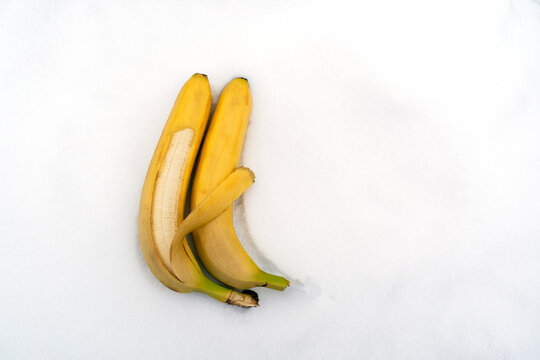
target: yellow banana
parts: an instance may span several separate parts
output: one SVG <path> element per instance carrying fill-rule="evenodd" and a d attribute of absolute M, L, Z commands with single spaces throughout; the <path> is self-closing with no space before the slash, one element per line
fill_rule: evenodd
<path fill-rule="evenodd" d="M 219 99 L 202 147 L 193 183 L 191 197 L 191 208 L 195 208 L 226 178 L 235 170 L 238 164 L 249 118 L 251 112 L 252 100 L 247 80 L 242 78 L 236 78 L 229 83 L 223 91 Z M 290 282 L 282 277 L 270 274 L 263 271 L 257 266 L 242 247 L 236 235 L 233 223 L 233 208 L 231 204 L 218 216 L 207 224 L 197 229 L 193 233 L 197 252 L 201 260 L 209 272 L 223 283 L 238 289 L 245 289 L 258 286 L 265 286 L 282 291 Z"/>
<path fill-rule="evenodd" d="M 142 192 L 139 217 L 139 231 L 141 248 L 146 261 L 152 272 L 161 283 L 173 290 L 184 293 L 194 291 L 202 292 L 223 302 L 246 307 L 258 306 L 257 297 L 251 293 L 242 294 L 219 285 L 206 278 L 202 272 L 185 238 L 181 242 L 173 257 L 176 264 L 176 272 L 172 270 L 170 246 L 183 219 L 187 191 L 191 174 L 210 112 L 211 104 L 211 93 L 209 83 L 205 75 L 195 74 L 186 83 L 179 93 L 161 136 L 150 164 Z M 215 192 L 211 192 L 205 201 L 214 202 L 232 202 L 239 191 L 230 193 L 226 199 L 222 199 L 223 191 L 219 191 L 217 187 Z M 191 223 L 202 224 L 220 213 L 219 212 L 203 214 L 207 217 L 199 219 L 192 215 Z M 240 182 L 235 179 L 229 180 L 231 187 L 239 186 L 246 189 L 245 176 Z"/>

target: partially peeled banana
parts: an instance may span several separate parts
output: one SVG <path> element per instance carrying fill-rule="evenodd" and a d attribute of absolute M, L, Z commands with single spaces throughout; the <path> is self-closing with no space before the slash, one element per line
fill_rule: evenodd
<path fill-rule="evenodd" d="M 199 158 L 199 167 L 195 172 L 190 213 L 184 218 L 184 209 L 194 166 L 207 124 L 212 102 L 210 86 L 206 75 L 195 74 L 186 83 L 178 95 L 152 158 L 143 188 L 140 205 L 139 222 L 140 243 L 143 255 L 152 273 L 162 284 L 175 291 L 185 293 L 195 291 L 204 293 L 220 301 L 244 307 L 258 306 L 258 295 L 249 289 L 241 292 L 213 282 L 205 276 L 186 238 L 190 232 L 195 231 L 196 247 L 203 264 L 218 280 L 236 289 L 246 289 L 257 285 L 282 290 L 289 284 L 284 278 L 262 272 L 249 257 L 238 241 L 232 223 L 232 203 L 254 183 L 254 173 L 247 168 L 237 166 L 251 107 L 251 96 L 245 79 L 234 79 L 225 89 L 220 98 Z"/>

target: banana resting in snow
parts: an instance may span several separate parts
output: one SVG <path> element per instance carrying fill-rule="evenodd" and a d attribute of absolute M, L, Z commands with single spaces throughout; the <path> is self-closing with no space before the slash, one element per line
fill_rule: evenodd
<path fill-rule="evenodd" d="M 234 230 L 232 203 L 254 183 L 254 173 L 246 167 L 237 167 L 251 110 L 251 96 L 247 80 L 243 78 L 236 78 L 227 85 L 220 97 L 199 154 L 212 103 L 210 86 L 206 75 L 195 74 L 186 83 L 178 95 L 152 158 L 143 188 L 140 205 L 139 230 L 141 248 L 145 259 L 154 276 L 163 284 L 174 291 L 185 293 L 193 291 L 204 293 L 220 301 L 244 307 L 258 306 L 258 295 L 247 288 L 264 286 L 282 291 L 290 283 L 282 277 L 266 273 L 259 269 L 241 245 Z M 206 269 L 217 279 L 231 288 L 216 283 L 205 276 L 186 238 L 190 232 L 194 233 L 196 251 Z M 187 193 L 194 170 L 191 197 L 191 212 L 184 218 Z M 197 170 L 193 167 L 199 153 Z"/>

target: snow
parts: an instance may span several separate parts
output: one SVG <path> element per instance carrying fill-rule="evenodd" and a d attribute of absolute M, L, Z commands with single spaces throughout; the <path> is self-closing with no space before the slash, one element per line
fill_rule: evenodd
<path fill-rule="evenodd" d="M 0 227 L 2 231 L 0 259 L 0 359 L 156 359 L 168 357 L 198 359 L 538 359 L 540 355 L 540 276 L 540 144 L 540 2 L 529 0 L 385 1 L 158 1 L 37 2 L 8 0 L 0 3 L 0 169 Z M 215 100 L 226 83 L 236 75 L 249 78 L 254 104 L 242 161 L 256 172 L 256 182 L 237 205 L 239 229 L 246 248 L 263 269 L 283 274 L 293 282 L 283 293 L 260 288 L 261 307 L 248 310 L 227 306 L 201 294 L 177 294 L 163 287 L 150 273 L 139 250 L 137 228 L 138 202 L 147 166 L 180 86 L 195 72 L 208 73 Z"/>

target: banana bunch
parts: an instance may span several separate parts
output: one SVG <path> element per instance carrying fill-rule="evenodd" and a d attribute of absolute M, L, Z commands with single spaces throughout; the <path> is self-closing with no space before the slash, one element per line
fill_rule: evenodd
<path fill-rule="evenodd" d="M 254 183 L 254 174 L 250 169 L 238 166 L 252 105 L 250 90 L 246 78 L 236 78 L 229 83 L 221 94 L 203 142 L 212 103 L 211 87 L 205 74 L 195 74 L 184 85 L 177 98 L 162 133 L 151 161 L 143 188 L 140 205 L 139 222 L 140 245 L 145 259 L 154 276 L 163 284 L 174 291 L 185 293 L 195 291 L 204 293 L 220 301 L 244 307 L 258 306 L 258 295 L 248 288 L 261 286 L 279 290 L 285 289 L 290 283 L 285 278 L 264 272 L 251 259 L 238 240 L 233 223 L 233 202 Z M 196 252 L 205 268 L 225 286 L 215 283 L 205 276 L 186 238 L 189 233 L 193 233 Z M 184 217 L 191 178 L 190 212 Z M 199 163 L 194 170 L 196 157 Z"/>

